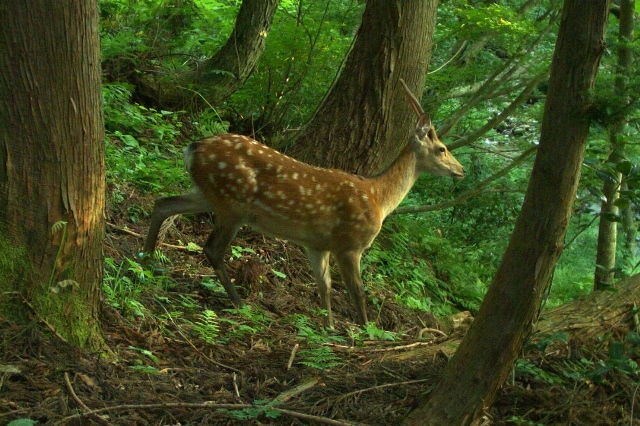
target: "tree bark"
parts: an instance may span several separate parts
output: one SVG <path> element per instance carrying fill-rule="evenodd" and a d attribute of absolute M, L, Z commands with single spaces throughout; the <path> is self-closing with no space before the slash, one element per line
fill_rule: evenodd
<path fill-rule="evenodd" d="M 234 29 L 224 45 L 215 55 L 201 63 L 197 68 L 183 74 L 175 76 L 179 84 L 173 79 L 166 79 L 158 81 L 150 80 L 148 75 L 140 79 L 136 74 L 131 74 L 132 82 L 136 87 L 136 93 L 144 103 L 164 108 L 173 109 L 203 102 L 200 96 L 205 98 L 208 105 L 219 105 L 242 86 L 252 73 L 265 48 L 267 36 L 280 0 L 243 0 L 236 19 Z M 199 93 L 183 88 L 196 86 Z"/>
<path fill-rule="evenodd" d="M 622 212 L 623 247 L 622 251 L 624 262 L 630 266 L 636 257 L 637 250 L 636 245 L 637 225 L 635 217 L 636 215 L 636 209 L 634 203 L 630 203 Z M 624 176 L 621 187 L 623 192 L 629 190 L 626 180 L 626 176 Z"/>
<path fill-rule="evenodd" d="M 60 336 L 72 343 L 93 350 L 103 348 L 99 312 L 103 264 L 102 247 L 104 232 L 105 178 L 100 61 L 97 2 L 82 0 L 24 0 L 0 2 L 0 94 L 0 220 L 3 230 L 2 250 L 17 250 L 25 255 L 20 261 L 22 275 L 15 266 L 0 265 L 0 287 L 2 291 L 17 293 L 27 304 L 0 299 L 1 313 L 13 318 L 35 314 Z"/>
<path fill-rule="evenodd" d="M 613 284 L 614 280 L 616 263 L 617 233 L 617 222 L 610 219 L 609 215 L 617 217 L 619 214 L 619 209 L 615 203 L 619 197 L 619 191 L 622 177 L 622 173 L 614 173 L 615 180 L 608 180 L 604 181 L 602 191 L 605 199 L 601 204 L 601 212 L 599 222 L 596 255 L 596 267 L 594 273 L 594 291 L 600 290 Z M 616 142 L 616 138 L 617 130 L 611 129 L 609 134 L 612 151 L 607 159 L 607 163 L 614 163 L 622 160 L 622 146 Z"/>
<path fill-rule="evenodd" d="M 347 57 L 343 71 L 311 120 L 300 134 L 289 153 L 307 163 L 339 168 L 352 173 L 369 174 L 381 171 L 388 166 L 404 147 L 414 129 L 416 120 L 406 99 L 399 79 L 403 78 L 411 90 L 420 98 L 430 57 L 437 6 L 437 0 L 369 0 L 366 5 L 361 24 L 351 51 Z"/>
<path fill-rule="evenodd" d="M 616 181 L 605 181 L 603 185 L 603 193 L 606 199 L 601 206 L 601 214 L 599 224 L 598 240 L 596 258 L 596 267 L 594 275 L 594 291 L 612 285 L 615 277 L 618 222 L 609 219 L 607 215 L 618 216 L 620 212 L 618 206 L 615 204 L 619 197 L 623 177 L 621 173 L 615 173 Z M 618 61 L 618 65 L 616 70 L 615 93 L 624 98 L 627 91 L 627 82 L 632 62 L 632 50 L 628 43 L 633 40 L 634 18 L 634 0 L 621 0 L 619 6 Z M 617 135 L 628 119 L 625 113 L 621 119 L 612 125 L 610 131 L 610 137 L 611 153 L 606 163 L 616 163 L 624 160 L 625 144 L 618 141 Z M 622 224 L 629 224 L 628 220 Z"/>
<path fill-rule="evenodd" d="M 542 125 L 540 144 L 522 210 L 502 261 L 474 322 L 455 354 L 445 369 L 442 379 L 426 400 L 406 418 L 404 425 L 471 425 L 495 399 L 499 389 L 508 375 L 537 316 L 542 296 L 550 282 L 551 276 L 563 246 L 563 241 L 579 179 L 589 126 L 589 92 L 592 88 L 600 58 L 604 48 L 604 33 L 608 9 L 608 0 L 585 2 L 578 0 L 566 0 L 551 68 L 548 93 Z"/>
<path fill-rule="evenodd" d="M 212 91 L 208 100 L 215 104 L 219 103 L 237 90 L 246 80 L 254 70 L 258 60 L 265 49 L 267 36 L 270 30 L 274 15 L 280 0 L 244 0 L 240 7 L 233 31 L 224 46 L 212 57 L 205 61 L 197 73 L 195 84 L 212 87 Z"/>

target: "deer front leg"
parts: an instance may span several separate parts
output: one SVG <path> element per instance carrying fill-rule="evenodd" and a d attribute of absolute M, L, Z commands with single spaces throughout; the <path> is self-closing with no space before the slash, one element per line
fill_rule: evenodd
<path fill-rule="evenodd" d="M 225 224 L 217 224 L 208 239 L 203 250 L 205 255 L 213 267 L 227 294 L 230 298 L 232 302 L 237 308 L 241 308 L 243 304 L 235 288 L 228 275 L 224 261 L 224 256 L 226 249 L 234 238 L 240 226 Z M 221 222 L 222 218 L 216 216 L 216 221 Z"/>
<path fill-rule="evenodd" d="M 330 252 L 326 251 L 320 251 L 307 248 L 307 252 L 318 288 L 318 292 L 321 300 L 321 305 L 327 312 L 327 326 L 334 329 L 334 325 L 331 307 L 331 281 L 329 263 Z"/>
<path fill-rule="evenodd" d="M 356 307 L 360 325 L 365 325 L 368 321 L 366 306 L 366 299 L 363 287 L 360 270 L 360 261 L 362 252 L 358 251 L 349 251 L 345 252 L 335 253 L 341 276 L 346 286 L 347 290 L 352 302 Z"/>

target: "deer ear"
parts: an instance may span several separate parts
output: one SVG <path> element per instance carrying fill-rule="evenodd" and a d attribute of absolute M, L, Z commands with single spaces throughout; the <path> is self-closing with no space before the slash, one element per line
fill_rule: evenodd
<path fill-rule="evenodd" d="M 427 113 L 423 113 L 419 118 L 417 123 L 416 126 L 416 134 L 417 132 L 419 138 L 423 140 L 424 137 L 429 131 L 432 125 L 432 123 L 430 117 Z"/>

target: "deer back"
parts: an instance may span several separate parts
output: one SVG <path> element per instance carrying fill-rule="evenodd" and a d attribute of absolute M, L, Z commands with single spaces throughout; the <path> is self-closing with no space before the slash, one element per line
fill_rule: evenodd
<path fill-rule="evenodd" d="M 226 134 L 210 137 L 190 145 L 185 152 L 185 164 L 196 186 L 209 203 L 218 220 L 229 221 L 236 225 L 247 224 L 264 233 L 296 242 L 306 246 L 326 250 L 368 247 L 380 228 L 382 221 L 382 213 L 375 201 L 375 189 L 370 186 L 367 179 L 338 170 L 315 167 L 296 160 L 245 136 Z"/>

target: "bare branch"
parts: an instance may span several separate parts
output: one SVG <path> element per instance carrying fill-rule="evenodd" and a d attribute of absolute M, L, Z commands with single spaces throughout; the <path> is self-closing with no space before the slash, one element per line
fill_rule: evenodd
<path fill-rule="evenodd" d="M 537 150 L 537 145 L 531 147 L 514 160 L 509 165 L 490 177 L 478 183 L 471 189 L 452 200 L 445 202 L 432 205 L 414 206 L 406 206 L 395 209 L 391 214 L 419 213 L 424 212 L 440 210 L 458 205 L 479 194 L 490 184 L 496 180 L 508 174 L 513 169 L 520 165 L 532 154 Z"/>

